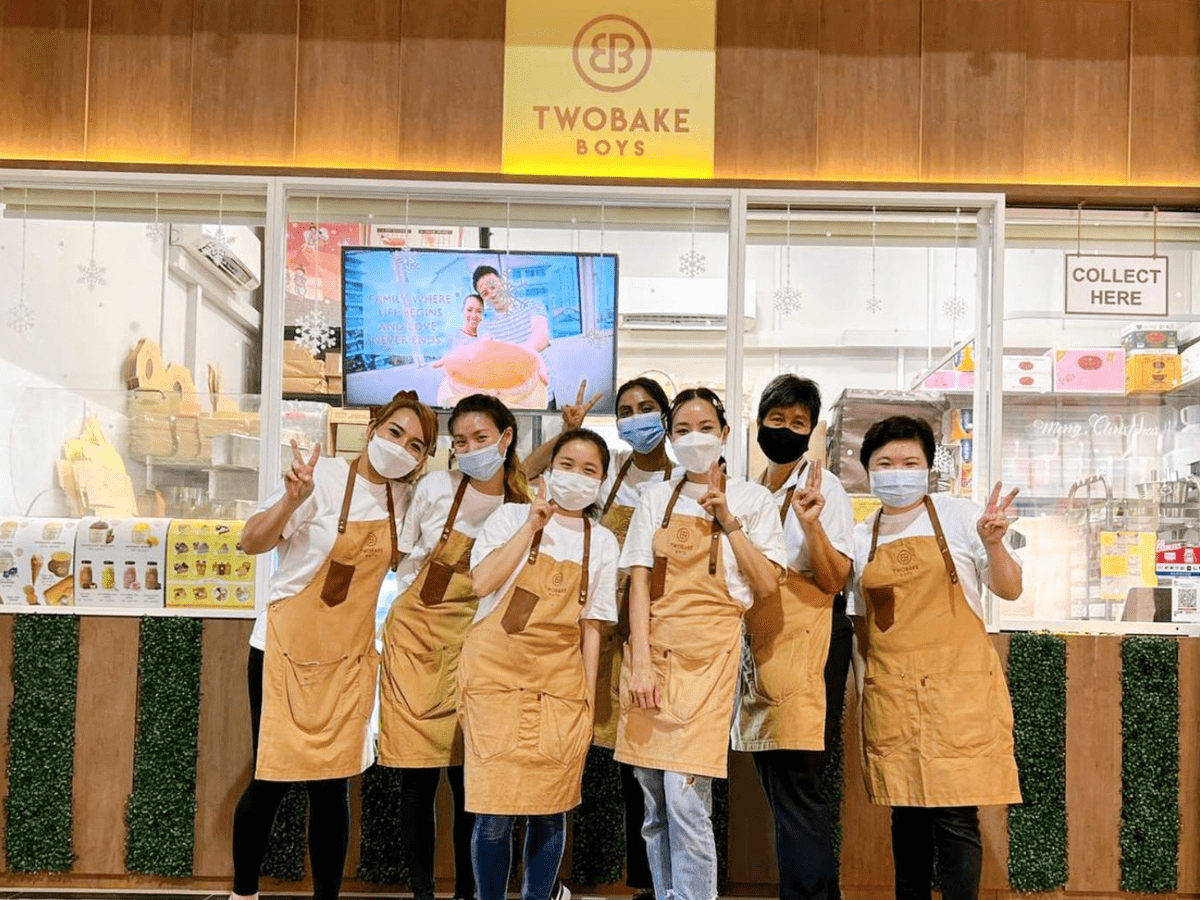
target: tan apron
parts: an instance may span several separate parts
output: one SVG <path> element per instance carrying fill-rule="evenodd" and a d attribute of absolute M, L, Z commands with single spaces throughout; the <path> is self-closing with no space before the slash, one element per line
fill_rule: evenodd
<path fill-rule="evenodd" d="M 933 503 L 927 496 L 924 501 L 936 536 L 903 538 L 878 546 L 879 516 L 875 519 L 870 553 L 860 581 L 867 603 L 868 644 L 862 700 L 864 775 L 870 801 L 882 805 L 936 807 L 1021 803 L 1012 732 L 1013 720 L 1006 680 L 997 654 L 983 624 L 966 600 Z"/>
<path fill-rule="evenodd" d="M 458 663 L 461 647 L 479 604 L 470 578 L 470 558 L 474 540 L 453 529 L 470 478 L 462 476 L 438 542 L 411 585 L 394 601 L 384 627 L 380 699 L 379 761 L 382 765 L 406 768 L 440 767 L 463 764 L 462 734 L 456 713 L 458 686 Z"/>
<path fill-rule="evenodd" d="M 468 631 L 459 666 L 461 689 L 459 712 L 465 743 L 466 810 L 474 813 L 504 815 L 546 815 L 570 810 L 580 803 L 582 774 L 591 735 L 592 718 L 581 648 L 580 614 L 587 600 L 591 523 L 584 517 L 583 565 L 539 554 L 542 530 L 534 536 L 525 567 L 496 608 Z"/>
<path fill-rule="evenodd" d="M 721 565 L 720 529 L 715 519 L 671 515 L 686 478 L 676 486 L 654 538 L 655 564 L 651 574 L 649 637 L 651 664 L 660 693 L 659 708 L 641 709 L 630 700 L 631 659 L 627 651 L 621 669 L 621 705 L 615 759 L 639 767 L 725 778 L 739 660 L 744 607 L 730 596 Z"/>
<path fill-rule="evenodd" d="M 592 744 L 612 750 L 615 746 L 620 706 L 620 677 L 624 646 L 629 636 L 629 609 L 628 604 L 629 576 L 627 571 L 619 570 L 617 581 L 618 622 L 602 624 L 598 666 L 594 730 Z M 634 507 L 613 503 L 633 461 L 632 454 L 619 470 L 602 511 L 601 523 L 615 535 L 619 547 L 623 547 L 633 513 Z M 673 467 L 669 459 L 664 474 L 664 480 L 669 480 Z"/>
<path fill-rule="evenodd" d="M 746 639 L 743 646 L 734 749 L 753 752 L 779 749 L 824 750 L 826 692 L 823 675 L 832 632 L 833 595 L 824 592 L 811 577 L 788 570 L 777 597 L 756 599 L 746 616 Z M 788 489 L 780 511 L 781 524 L 785 523 L 796 485 Z M 807 459 L 797 474 L 798 479 L 804 475 Z"/>
<path fill-rule="evenodd" d="M 391 484 L 387 485 L 388 519 L 347 522 L 358 471 L 358 458 L 350 466 L 335 542 L 327 559 L 303 591 L 268 606 L 261 726 L 255 778 L 270 781 L 305 781 L 348 777 L 363 772 L 371 760 L 366 743 L 374 700 L 379 658 L 374 646 L 374 621 L 380 587 L 389 567 L 394 571 L 399 559 Z"/>

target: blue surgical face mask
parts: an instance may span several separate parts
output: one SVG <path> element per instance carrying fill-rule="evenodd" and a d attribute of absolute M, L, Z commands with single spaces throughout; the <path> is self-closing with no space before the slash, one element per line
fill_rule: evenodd
<path fill-rule="evenodd" d="M 646 412 L 618 419 L 617 428 L 620 438 L 630 445 L 636 452 L 646 454 L 659 446 L 666 435 L 661 413 L 657 412 Z"/>
<path fill-rule="evenodd" d="M 455 453 L 459 469 L 467 476 L 477 481 L 485 481 L 493 476 L 504 464 L 504 456 L 499 449 L 499 440 L 497 443 L 466 453 Z"/>
<path fill-rule="evenodd" d="M 886 506 L 892 508 L 903 508 L 912 505 L 923 498 L 928 491 L 929 473 L 927 468 L 911 469 L 883 469 L 870 471 L 870 491 Z"/>

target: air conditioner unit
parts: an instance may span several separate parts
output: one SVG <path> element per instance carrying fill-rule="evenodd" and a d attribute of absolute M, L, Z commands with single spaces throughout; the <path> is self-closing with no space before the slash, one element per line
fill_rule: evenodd
<path fill-rule="evenodd" d="M 716 278 L 659 277 L 621 277 L 619 288 L 619 312 L 622 326 L 631 329 L 680 330 L 724 330 L 727 325 L 727 312 L 729 300 L 728 280 Z M 745 282 L 745 299 L 743 327 L 746 332 L 754 330 L 756 322 L 756 285 L 752 279 Z"/>
<path fill-rule="evenodd" d="M 242 226 L 183 225 L 171 227 L 171 244 L 180 248 L 205 271 L 225 286 L 236 292 L 252 292 L 261 285 L 261 242 L 250 228 Z M 218 240 L 218 227 L 224 233 L 224 242 Z"/>

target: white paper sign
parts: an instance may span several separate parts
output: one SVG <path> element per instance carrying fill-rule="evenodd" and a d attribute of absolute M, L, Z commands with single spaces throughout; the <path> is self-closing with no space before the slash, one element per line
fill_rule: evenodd
<path fill-rule="evenodd" d="M 1070 314 L 1132 316 L 1166 316 L 1168 312 L 1168 259 L 1163 256 L 1094 256 L 1067 253 L 1065 257 L 1065 313 Z"/>

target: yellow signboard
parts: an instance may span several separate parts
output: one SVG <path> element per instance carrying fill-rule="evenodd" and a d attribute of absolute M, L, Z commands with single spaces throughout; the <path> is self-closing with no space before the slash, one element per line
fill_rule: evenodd
<path fill-rule="evenodd" d="M 506 25 L 503 169 L 504 173 L 607 177 L 711 178 L 713 174 L 716 0 L 508 0 Z"/>

